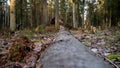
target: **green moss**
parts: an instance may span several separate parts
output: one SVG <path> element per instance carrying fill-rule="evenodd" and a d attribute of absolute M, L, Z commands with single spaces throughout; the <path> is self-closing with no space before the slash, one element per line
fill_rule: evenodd
<path fill-rule="evenodd" d="M 35 30 L 37 32 L 41 32 L 41 33 L 45 32 L 45 25 L 40 25 L 36 27 Z"/>
<path fill-rule="evenodd" d="M 29 39 L 33 38 L 34 36 L 34 32 L 30 30 L 26 29 L 25 29 L 21 31 L 20 34 L 21 36 L 25 36 Z"/>
<path fill-rule="evenodd" d="M 120 55 L 110 55 L 109 54 L 108 59 L 112 60 L 116 60 L 120 61 Z"/>
<path fill-rule="evenodd" d="M 41 42 L 41 40 L 34 40 L 34 42 Z"/>
<path fill-rule="evenodd" d="M 120 27 L 120 20 L 118 23 L 118 27 Z"/>

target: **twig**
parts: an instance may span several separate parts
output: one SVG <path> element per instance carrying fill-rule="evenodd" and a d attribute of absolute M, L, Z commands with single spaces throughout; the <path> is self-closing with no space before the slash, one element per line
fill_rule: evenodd
<path fill-rule="evenodd" d="M 114 66 L 116 67 L 114 68 L 119 68 L 117 65 L 107 58 L 101 55 L 96 53 L 97 55 L 103 58 Z"/>

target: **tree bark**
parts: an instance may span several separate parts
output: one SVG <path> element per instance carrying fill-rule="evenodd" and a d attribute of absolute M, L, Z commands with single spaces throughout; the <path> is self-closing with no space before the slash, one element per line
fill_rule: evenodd
<path fill-rule="evenodd" d="M 70 34 L 69 32 L 62 29 L 61 29 L 59 33 L 58 33 L 56 38 L 55 43 L 53 43 L 48 49 L 47 48 L 45 52 L 41 54 L 40 61 L 39 61 L 42 66 L 42 68 L 114 68 L 113 66 L 108 63 L 109 62 L 103 61 L 105 60 L 101 58 L 91 51 L 85 46 Z"/>
<path fill-rule="evenodd" d="M 55 3 L 55 26 L 56 30 L 59 29 L 59 0 L 56 0 Z"/>
<path fill-rule="evenodd" d="M 85 4 L 85 0 L 83 0 L 83 8 L 82 19 L 82 27 L 85 28 L 84 16 Z"/>
<path fill-rule="evenodd" d="M 41 16 L 41 20 L 42 24 L 46 25 L 48 22 L 48 15 L 47 4 L 47 0 L 41 0 L 41 9 L 42 9 L 41 13 L 42 11 Z"/>
<path fill-rule="evenodd" d="M 10 30 L 13 31 L 16 29 L 15 15 L 15 0 L 11 0 L 10 3 Z"/>
<path fill-rule="evenodd" d="M 111 28 L 111 20 L 112 12 L 110 8 L 109 12 L 110 11 L 109 23 L 109 28 Z"/>
<path fill-rule="evenodd" d="M 73 28 L 76 28 L 76 19 L 75 16 L 76 18 L 75 13 L 75 5 L 74 1 L 72 5 L 73 7 Z"/>

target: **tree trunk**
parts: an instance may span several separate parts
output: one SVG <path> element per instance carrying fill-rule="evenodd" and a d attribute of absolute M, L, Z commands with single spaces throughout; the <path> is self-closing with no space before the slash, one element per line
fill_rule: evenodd
<path fill-rule="evenodd" d="M 73 7 L 73 28 L 77 28 L 76 16 L 76 12 L 75 14 L 76 8 L 74 1 L 72 5 Z"/>
<path fill-rule="evenodd" d="M 67 23 L 67 18 L 68 20 L 67 16 L 67 12 L 68 13 L 66 10 L 65 17 L 65 23 Z"/>
<path fill-rule="evenodd" d="M 11 0 L 10 3 L 10 30 L 13 31 L 14 31 L 16 27 L 15 18 L 15 0 Z"/>
<path fill-rule="evenodd" d="M 110 9 L 110 13 L 109 22 L 109 28 L 111 28 L 111 17 L 112 13 Z"/>
<path fill-rule="evenodd" d="M 34 26 L 40 25 L 40 1 L 38 0 L 39 1 L 36 0 L 36 25 Z"/>
<path fill-rule="evenodd" d="M 33 10 L 33 2 L 34 1 L 30 0 L 30 27 L 34 27 L 33 26 L 32 22 L 33 24 L 33 12 L 32 14 Z"/>
<path fill-rule="evenodd" d="M 42 24 L 46 25 L 48 21 L 48 14 L 47 10 L 48 12 L 47 7 L 47 0 L 41 0 L 41 11 L 42 9 L 41 14 L 41 20 Z"/>
<path fill-rule="evenodd" d="M 96 54 L 91 51 L 90 50 L 89 48 L 84 45 L 78 40 L 72 36 L 69 32 L 64 30 L 65 29 L 61 29 L 59 33 L 57 34 L 56 39 L 54 44 L 52 44 L 48 49 L 47 48 L 45 52 L 41 54 L 40 61 L 39 61 L 42 66 L 42 68 L 114 68 L 114 67 L 100 57 L 96 55 Z"/>
<path fill-rule="evenodd" d="M 85 0 L 83 0 L 83 9 L 82 20 L 82 27 L 84 28 L 85 27 L 84 16 L 84 10 L 85 4 Z"/>
<path fill-rule="evenodd" d="M 55 3 L 55 26 L 56 30 L 59 29 L 59 0 L 56 0 Z"/>

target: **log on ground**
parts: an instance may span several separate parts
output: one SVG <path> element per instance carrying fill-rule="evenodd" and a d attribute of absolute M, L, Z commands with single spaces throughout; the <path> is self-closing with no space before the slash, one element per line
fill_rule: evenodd
<path fill-rule="evenodd" d="M 62 30 L 57 34 L 56 38 L 56 42 L 52 44 L 51 45 L 48 49 L 44 50 L 46 51 L 42 53 L 40 59 L 40 61 L 39 61 L 42 66 L 40 67 L 43 68 L 114 68 L 113 65 L 112 65 L 108 62 L 106 61 L 102 58 L 98 56 L 94 53 L 87 47 L 81 43 L 81 42 L 71 35 L 68 31 Z"/>

